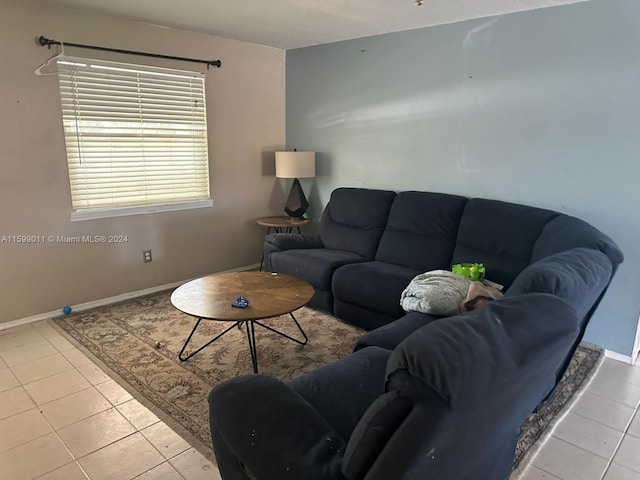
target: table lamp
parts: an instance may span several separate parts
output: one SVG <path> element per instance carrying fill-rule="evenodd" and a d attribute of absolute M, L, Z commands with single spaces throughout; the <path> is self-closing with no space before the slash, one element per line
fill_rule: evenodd
<path fill-rule="evenodd" d="M 298 178 L 306 178 L 315 177 L 315 152 L 309 151 L 283 151 L 275 152 L 276 178 L 293 178 L 294 180 L 289 193 L 284 210 L 291 217 L 302 218 L 308 207 L 308 203 L 300 184 Z"/>

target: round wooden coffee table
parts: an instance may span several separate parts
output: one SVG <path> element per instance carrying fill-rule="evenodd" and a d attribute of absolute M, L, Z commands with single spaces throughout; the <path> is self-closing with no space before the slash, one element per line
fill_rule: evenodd
<path fill-rule="evenodd" d="M 312 297 L 314 293 L 313 287 L 305 281 L 292 276 L 265 272 L 230 272 L 211 275 L 188 282 L 177 288 L 171 295 L 171 302 L 174 307 L 187 314 L 197 318 L 195 325 L 185 342 L 178 356 L 181 361 L 185 361 L 236 327 L 246 324 L 247 335 L 254 373 L 258 373 L 258 368 L 255 333 L 255 324 L 302 345 L 307 344 L 308 338 L 292 312 L 306 304 Z M 183 358 L 183 354 L 198 326 L 202 320 L 233 322 L 231 326 L 197 349 Z M 275 329 L 258 320 L 289 314 L 303 337 L 303 340 L 297 339 Z M 236 308 L 231 305 L 240 295 L 250 300 L 247 308 Z"/>

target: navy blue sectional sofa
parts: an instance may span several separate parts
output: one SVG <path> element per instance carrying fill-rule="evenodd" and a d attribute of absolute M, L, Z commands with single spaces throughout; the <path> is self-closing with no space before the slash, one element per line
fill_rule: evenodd
<path fill-rule="evenodd" d="M 335 189 L 321 217 L 319 235 L 272 234 L 266 237 L 264 250 L 266 269 L 293 275 L 312 283 L 316 293 L 308 306 L 332 313 L 344 320 L 370 330 L 395 321 L 405 315 L 399 301 L 401 294 L 414 276 L 427 271 L 439 269 L 450 270 L 452 263 L 481 262 L 485 264 L 488 279 L 503 285 L 507 291 L 521 272 L 531 265 L 547 257 L 581 247 L 587 249 L 576 262 L 590 261 L 587 257 L 605 255 L 609 261 L 609 273 L 600 276 L 601 284 L 584 302 L 595 306 L 623 257 L 615 243 L 606 235 L 580 219 L 549 210 L 499 201 L 436 193 L 410 191 L 397 193 L 390 191 L 349 188 Z"/>
<path fill-rule="evenodd" d="M 317 290 L 311 304 L 369 330 L 357 342 L 351 355 L 285 383 L 264 375 L 241 376 L 222 383 L 209 393 L 210 422 L 215 453 L 223 480 L 389 480 L 504 480 L 509 477 L 520 424 L 556 386 L 583 334 L 587 324 L 624 256 L 610 238 L 582 220 L 556 212 L 512 203 L 427 192 L 396 192 L 349 188 L 335 189 L 322 217 L 318 236 L 278 234 L 266 237 L 265 258 L 268 269 L 305 278 Z M 445 318 L 400 309 L 400 294 L 416 274 L 465 262 L 482 262 L 486 265 L 487 278 L 505 286 L 505 296 L 475 311 Z"/>

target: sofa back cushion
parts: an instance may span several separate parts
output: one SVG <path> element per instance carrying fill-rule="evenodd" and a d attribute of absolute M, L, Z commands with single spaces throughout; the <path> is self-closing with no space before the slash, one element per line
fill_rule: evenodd
<path fill-rule="evenodd" d="M 609 258 L 601 251 L 588 248 L 574 248 L 544 258 L 530 265 L 521 272 L 508 289 L 505 295 L 510 296 L 536 292 L 553 294 L 563 299 L 575 308 L 578 319 L 582 322 L 607 286 L 612 276 L 612 264 Z"/>
<path fill-rule="evenodd" d="M 388 218 L 390 207 L 397 193 L 390 191 L 365 189 L 357 188 L 338 188 L 332 192 L 330 200 L 323 213 L 320 224 L 320 235 L 325 248 L 352 252 L 368 259 L 373 259 Z"/>
<path fill-rule="evenodd" d="M 452 263 L 484 263 L 487 279 L 508 287 L 522 270 L 530 264 L 534 246 L 547 223 L 560 214 L 552 211 L 527 206 L 492 200 L 480 199 L 471 199 L 466 203 L 459 227 Z"/>
<path fill-rule="evenodd" d="M 392 204 L 386 227 L 376 254 L 376 260 L 410 267 L 423 272 L 439 269 L 449 269 L 460 221 L 467 199 L 460 196 L 436 193 L 408 191 L 399 193 Z"/>
<path fill-rule="evenodd" d="M 542 389 L 554 375 L 556 367 L 565 357 L 578 333 L 578 320 L 572 306 L 562 299 L 549 294 L 532 293 L 505 297 L 468 313 L 431 322 L 412 333 L 395 349 L 387 363 L 387 390 L 397 390 L 417 402 L 432 399 L 435 393 L 452 408 L 470 404 L 480 407 L 482 401 L 501 396 L 505 389 L 517 390 L 516 384 L 528 384 L 526 377 L 539 379 L 533 384 L 527 385 L 527 389 Z M 540 401 L 548 392 L 539 390 L 535 396 Z M 531 410 L 537 406 L 536 400 L 528 399 Z"/>
<path fill-rule="evenodd" d="M 601 251 L 609 258 L 615 271 L 617 266 L 623 261 L 623 254 L 611 238 L 583 220 L 568 215 L 560 214 L 545 225 L 533 249 L 531 261 L 534 262 L 550 255 L 574 248 L 585 247 Z"/>

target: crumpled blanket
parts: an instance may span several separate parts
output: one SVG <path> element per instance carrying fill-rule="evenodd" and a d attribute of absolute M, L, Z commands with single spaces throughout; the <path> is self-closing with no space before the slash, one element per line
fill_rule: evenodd
<path fill-rule="evenodd" d="M 415 311 L 435 315 L 451 316 L 460 313 L 460 302 L 466 297 L 471 281 L 464 277 L 446 270 L 433 270 L 416 276 L 401 294 L 400 303 L 404 311 Z"/>
<path fill-rule="evenodd" d="M 463 312 L 469 311 L 480 308 L 489 302 L 503 297 L 503 293 L 490 282 L 478 281 L 470 283 L 468 291 L 464 299 L 460 303 L 460 311 Z"/>
<path fill-rule="evenodd" d="M 446 270 L 435 270 L 417 275 L 401 294 L 400 303 L 404 311 L 413 311 L 442 316 L 451 316 L 478 308 L 493 300 L 503 296 L 502 292 L 492 282 L 473 282 L 466 278 Z"/>

